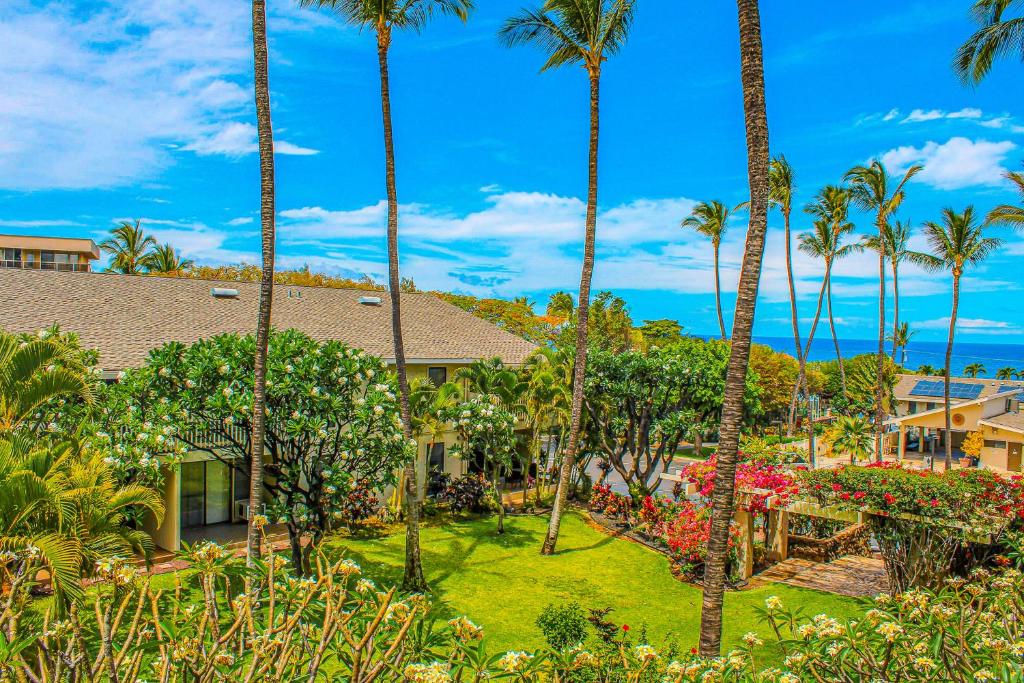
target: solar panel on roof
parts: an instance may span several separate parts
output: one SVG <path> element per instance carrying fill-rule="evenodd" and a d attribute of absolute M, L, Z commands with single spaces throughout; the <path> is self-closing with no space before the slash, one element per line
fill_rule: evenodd
<path fill-rule="evenodd" d="M 1011 391 L 1016 389 L 1021 391 L 1021 394 L 1018 395 L 1018 399 L 1024 396 L 1024 387 L 1017 385 L 1000 385 L 998 388 L 997 393 L 1002 393 Z"/>
<path fill-rule="evenodd" d="M 983 390 L 983 384 L 978 384 L 955 382 L 950 382 L 950 398 L 965 399 L 969 400 L 978 398 Z M 931 397 L 944 397 L 944 381 L 926 380 L 920 380 L 911 391 L 911 395 Z"/>

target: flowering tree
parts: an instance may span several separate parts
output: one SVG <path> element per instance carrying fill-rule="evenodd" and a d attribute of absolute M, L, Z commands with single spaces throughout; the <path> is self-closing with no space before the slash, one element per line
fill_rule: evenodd
<path fill-rule="evenodd" d="M 766 511 L 765 503 L 768 496 L 776 496 L 781 504 L 787 503 L 798 490 L 797 481 L 791 472 L 782 466 L 759 461 L 744 461 L 737 464 L 736 479 L 736 489 L 755 489 L 768 491 L 751 495 L 745 501 L 745 507 L 756 513 Z M 706 461 L 689 464 L 680 472 L 683 478 L 697 485 L 699 494 L 709 500 L 713 493 L 717 459 L 714 455 Z"/>
<path fill-rule="evenodd" d="M 667 469 L 683 438 L 694 435 L 693 425 L 705 425 L 715 420 L 720 409 L 729 348 L 724 344 L 688 339 L 663 348 L 652 347 L 645 352 L 629 351 L 623 353 L 595 350 L 589 357 L 586 384 L 586 409 L 598 450 L 629 486 L 638 501 L 649 493 L 651 479 Z M 757 388 L 752 377 L 748 378 L 745 399 L 748 413 L 752 416 L 760 411 Z"/>
<path fill-rule="evenodd" d="M 462 441 L 451 449 L 458 458 L 469 459 L 482 455 L 490 472 L 498 515 L 498 533 L 504 533 L 504 508 L 499 485 L 499 477 L 510 469 L 515 457 L 517 441 L 515 435 L 515 416 L 504 407 L 496 395 L 485 394 L 476 396 L 445 411 L 444 415 L 454 426 Z"/>
<path fill-rule="evenodd" d="M 352 492 L 394 485 L 396 471 L 415 456 L 415 444 L 404 440 L 399 419 L 395 383 L 382 360 L 336 341 L 318 342 L 299 332 L 290 330 L 271 335 L 267 365 L 266 475 L 265 487 L 270 496 L 268 515 L 287 524 L 295 566 L 309 573 L 309 547 L 303 548 L 301 537 L 308 536 L 315 544 L 334 522 L 343 520 Z M 252 336 L 220 335 L 188 346 L 173 342 L 153 351 L 144 367 L 128 372 L 106 392 L 103 413 L 106 425 L 97 437 L 107 443 L 111 463 L 126 477 L 154 481 L 160 478 L 158 461 L 176 463 L 186 451 L 201 452 L 243 473 L 248 473 L 251 431 L 254 343 Z"/>

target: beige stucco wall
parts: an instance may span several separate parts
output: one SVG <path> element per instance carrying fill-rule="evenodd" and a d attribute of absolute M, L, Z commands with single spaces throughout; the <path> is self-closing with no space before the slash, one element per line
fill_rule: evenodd
<path fill-rule="evenodd" d="M 142 527 L 151 537 L 157 546 L 166 550 L 177 551 L 180 547 L 180 521 L 181 517 L 180 506 L 180 483 L 178 477 L 179 469 L 177 465 L 163 467 L 164 483 L 162 493 L 165 512 L 162 524 L 157 528 L 154 518 L 148 517 Z"/>

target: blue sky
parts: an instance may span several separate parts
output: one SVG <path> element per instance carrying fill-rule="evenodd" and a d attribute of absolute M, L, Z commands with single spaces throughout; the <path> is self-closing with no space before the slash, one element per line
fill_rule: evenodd
<path fill-rule="evenodd" d="M 133 217 L 200 263 L 236 262 L 258 258 L 258 162 L 255 152 L 248 3 L 237 0 L 120 0 L 116 3 L 7 1 L 0 13 L 0 232 L 101 237 L 116 221 Z M 530 49 L 505 49 L 494 38 L 503 19 L 519 10 L 522 0 L 482 0 L 467 25 L 441 18 L 420 34 L 398 34 L 391 55 L 404 271 L 420 286 L 507 297 L 524 293 L 540 303 L 550 291 L 578 286 L 586 160 L 586 76 L 577 68 L 538 74 L 542 56 Z M 1022 65 L 1007 59 L 978 89 L 963 88 L 948 67 L 955 47 L 971 32 L 968 0 L 894 3 L 875 0 L 857 3 L 762 3 L 771 144 L 795 165 L 800 205 L 851 166 L 880 155 L 893 170 L 923 162 L 900 216 L 916 223 L 937 219 L 943 206 L 988 208 L 1015 199 L 1000 174 L 1023 164 Z M 637 320 L 671 316 L 696 333 L 715 332 L 710 248 L 677 226 L 697 199 L 745 200 L 746 175 L 734 5 L 640 0 L 630 42 L 604 69 L 600 205 L 595 285 L 626 296 Z M 273 112 L 278 148 L 279 263 L 345 274 L 384 273 L 383 174 L 376 57 L 373 38 L 285 0 L 269 0 Z M 1024 237 L 1003 231 L 1008 247 L 964 282 L 961 340 L 1024 342 L 1024 308 L 1015 305 Z M 840 336 L 867 339 L 874 330 L 874 267 L 866 255 L 839 265 L 834 286 Z M 901 275 L 903 316 L 923 339 L 942 339 L 950 302 L 947 278 L 908 270 Z M 789 334 L 780 217 L 772 216 L 756 333 Z M 730 317 L 746 223 L 738 218 L 722 247 L 726 318 Z M 795 265 L 805 332 L 821 277 L 819 265 L 800 256 Z M 809 227 L 802 213 L 794 213 L 795 231 Z M 869 217 L 856 216 L 861 231 L 870 230 Z"/>

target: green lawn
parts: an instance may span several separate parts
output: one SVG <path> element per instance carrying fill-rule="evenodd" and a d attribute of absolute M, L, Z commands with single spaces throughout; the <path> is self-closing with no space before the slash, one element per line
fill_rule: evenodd
<path fill-rule="evenodd" d="M 646 624 L 652 645 L 660 646 L 673 639 L 686 649 L 696 644 L 700 618 L 701 591 L 672 577 L 667 558 L 636 544 L 608 536 L 589 527 L 575 512 L 564 518 L 556 557 L 540 557 L 539 550 L 546 526 L 545 517 L 513 517 L 506 520 L 506 534 L 497 536 L 493 519 L 463 521 L 422 528 L 421 536 L 424 569 L 433 592 L 435 618 L 446 620 L 462 614 L 483 627 L 492 651 L 539 648 L 544 642 L 534 620 L 547 604 L 576 600 L 584 608 L 613 607 L 610 620 L 629 624 L 635 633 Z M 758 622 L 751 608 L 763 605 L 766 597 L 777 594 L 789 608 L 803 605 L 807 617 L 824 612 L 841 619 L 858 612 L 858 601 L 849 598 L 777 584 L 726 595 L 725 648 L 736 646 L 744 633 L 753 630 L 768 636 L 771 630 Z M 404 534 L 371 539 L 341 538 L 331 541 L 383 586 L 401 583 L 404 552 Z"/>

